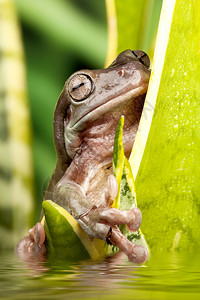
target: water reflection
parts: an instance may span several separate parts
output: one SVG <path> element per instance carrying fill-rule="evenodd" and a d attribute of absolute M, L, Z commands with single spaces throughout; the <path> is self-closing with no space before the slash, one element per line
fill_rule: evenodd
<path fill-rule="evenodd" d="M 23 262 L 12 252 L 8 253 L 1 253 L 0 260 L 0 299 L 83 299 L 168 299 L 200 299 L 200 255 L 182 255 L 178 254 L 164 255 L 156 255 L 152 256 L 145 266 L 136 266 L 119 257 L 112 259 L 97 261 L 89 261 L 77 263 L 69 263 L 57 260 L 39 261 Z"/>

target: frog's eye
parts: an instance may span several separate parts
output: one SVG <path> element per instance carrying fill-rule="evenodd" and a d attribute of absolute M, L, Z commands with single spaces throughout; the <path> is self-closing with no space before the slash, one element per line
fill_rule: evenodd
<path fill-rule="evenodd" d="M 133 53 L 136 57 L 142 64 L 148 68 L 150 67 L 150 60 L 148 56 L 145 52 L 138 50 L 134 50 L 136 51 L 132 51 Z"/>
<path fill-rule="evenodd" d="M 81 101 L 85 99 L 92 93 L 94 89 L 94 85 L 92 80 L 91 77 L 85 74 L 78 74 L 71 78 L 71 79 L 68 85 L 68 90 L 70 95 L 73 99 L 77 101 Z"/>

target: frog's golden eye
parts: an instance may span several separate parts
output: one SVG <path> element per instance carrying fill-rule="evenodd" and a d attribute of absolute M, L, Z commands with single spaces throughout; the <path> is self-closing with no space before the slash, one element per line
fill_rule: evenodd
<path fill-rule="evenodd" d="M 138 50 L 134 50 L 136 51 L 132 51 L 133 53 L 136 57 L 142 64 L 148 68 L 150 67 L 150 60 L 148 56 L 145 52 Z"/>
<path fill-rule="evenodd" d="M 94 85 L 92 80 L 91 77 L 85 74 L 78 74 L 71 78 L 71 79 L 68 85 L 68 90 L 70 95 L 73 99 L 77 101 L 81 101 L 85 99 L 92 93 L 94 89 Z"/>

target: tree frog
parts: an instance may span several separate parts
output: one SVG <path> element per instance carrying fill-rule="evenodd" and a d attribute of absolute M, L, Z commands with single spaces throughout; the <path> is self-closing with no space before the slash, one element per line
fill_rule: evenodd
<path fill-rule="evenodd" d="M 66 82 L 56 105 L 53 122 L 55 148 L 57 153 L 57 163 L 46 192 L 45 199 L 50 199 L 62 206 L 73 216 L 87 234 L 92 238 L 98 238 L 115 245 L 128 256 L 129 260 L 140 264 L 147 260 L 148 253 L 146 248 L 132 243 L 122 235 L 117 225 L 126 223 L 130 231 L 137 231 L 141 223 L 141 213 L 139 209 L 135 208 L 128 211 L 123 211 L 112 207 L 112 203 L 117 193 L 118 188 L 116 179 L 112 173 L 112 162 L 114 138 L 117 125 L 120 119 L 121 115 L 125 115 L 124 132 L 123 140 L 125 155 L 129 156 L 133 145 L 142 111 L 150 75 L 150 62 L 148 56 L 142 51 L 126 50 L 120 53 L 108 68 L 100 70 L 82 70 L 74 73 Z M 18 251 L 28 250 L 29 252 L 39 250 L 45 252 L 44 244 L 45 234 L 43 226 L 39 223 L 29 231 L 29 236 L 18 244 Z"/>

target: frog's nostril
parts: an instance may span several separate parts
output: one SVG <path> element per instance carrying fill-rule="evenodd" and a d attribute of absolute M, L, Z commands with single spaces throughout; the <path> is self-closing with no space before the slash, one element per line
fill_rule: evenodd
<path fill-rule="evenodd" d="M 145 52 L 138 50 L 134 50 L 136 51 L 132 51 L 132 52 L 137 59 L 145 66 L 148 68 L 150 67 L 150 60 L 148 56 Z"/>

